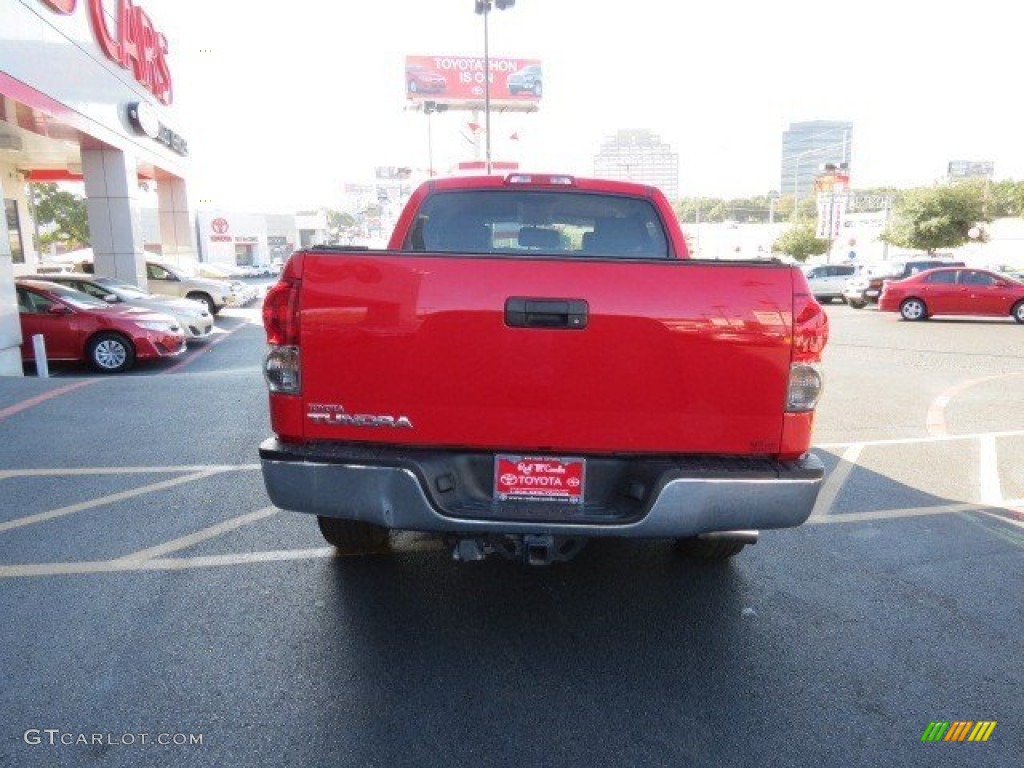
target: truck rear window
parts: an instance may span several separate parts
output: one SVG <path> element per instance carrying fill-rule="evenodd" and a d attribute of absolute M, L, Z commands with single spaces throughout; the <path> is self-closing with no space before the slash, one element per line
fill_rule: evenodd
<path fill-rule="evenodd" d="M 471 190 L 434 193 L 423 202 L 404 247 L 409 251 L 522 256 L 548 255 L 649 259 L 670 257 L 668 239 L 655 207 L 647 200 L 615 195 L 539 190 Z"/>

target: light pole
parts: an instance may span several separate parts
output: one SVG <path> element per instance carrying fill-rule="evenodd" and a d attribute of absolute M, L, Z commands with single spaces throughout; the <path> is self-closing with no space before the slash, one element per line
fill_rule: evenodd
<path fill-rule="evenodd" d="M 484 96 L 485 124 L 485 162 L 486 172 L 489 176 L 492 171 L 490 112 L 490 81 L 489 56 L 488 17 L 493 5 L 500 10 L 504 10 L 514 6 L 516 0 L 492 0 L 475 0 L 475 13 L 482 15 L 484 30 Z"/>
<path fill-rule="evenodd" d="M 432 125 L 431 114 L 448 110 L 448 104 L 440 104 L 434 101 L 425 101 L 423 109 L 427 119 L 428 137 L 428 173 L 431 178 L 435 175 L 433 162 L 432 139 Z"/>

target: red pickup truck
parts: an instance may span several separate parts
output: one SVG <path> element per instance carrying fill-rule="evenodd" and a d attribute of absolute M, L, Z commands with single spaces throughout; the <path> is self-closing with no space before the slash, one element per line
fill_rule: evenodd
<path fill-rule="evenodd" d="M 823 478 L 823 463 L 809 451 L 814 410 L 823 384 L 818 364 L 827 339 L 827 319 L 799 269 L 778 262 L 692 261 L 671 205 L 657 189 L 637 184 L 548 175 L 518 175 L 428 180 L 411 195 L 386 250 L 320 247 L 295 252 L 265 299 L 263 313 L 269 348 L 264 367 L 274 436 L 259 447 L 266 489 L 277 507 L 315 514 L 326 540 L 346 550 L 381 548 L 395 529 L 445 534 L 457 560 L 474 560 L 496 553 L 538 565 L 569 558 L 592 537 L 670 538 L 684 554 L 709 559 L 729 558 L 757 539 L 757 529 L 796 527 L 809 517 Z"/>

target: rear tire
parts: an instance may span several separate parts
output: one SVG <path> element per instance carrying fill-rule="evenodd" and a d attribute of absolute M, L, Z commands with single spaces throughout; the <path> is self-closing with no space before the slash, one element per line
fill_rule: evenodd
<path fill-rule="evenodd" d="M 1024 299 L 1015 305 L 1012 310 L 1011 313 L 1014 319 L 1019 323 L 1024 324 Z"/>
<path fill-rule="evenodd" d="M 321 516 L 316 516 L 321 533 L 326 541 L 337 548 L 351 552 L 370 552 L 383 550 L 387 547 L 389 540 L 389 529 L 359 521 Z"/>
<path fill-rule="evenodd" d="M 847 298 L 846 303 L 851 307 L 855 309 L 862 309 L 866 306 L 867 302 L 865 300 L 857 299 L 851 299 Z"/>
<path fill-rule="evenodd" d="M 900 314 L 904 320 L 913 321 L 925 320 L 928 316 L 927 308 L 925 304 L 921 299 L 911 298 L 903 301 L 900 306 Z"/>
<path fill-rule="evenodd" d="M 691 538 L 683 538 L 675 540 L 675 549 L 677 553 L 685 557 L 707 561 L 723 561 L 733 557 L 743 550 L 746 544 L 739 542 L 717 539 L 702 539 L 695 537 Z"/>
<path fill-rule="evenodd" d="M 87 355 L 90 365 L 96 370 L 103 373 L 117 373 L 130 369 L 134 363 L 135 357 L 135 350 L 131 341 L 118 333 L 101 333 L 92 338 L 87 345 Z"/>

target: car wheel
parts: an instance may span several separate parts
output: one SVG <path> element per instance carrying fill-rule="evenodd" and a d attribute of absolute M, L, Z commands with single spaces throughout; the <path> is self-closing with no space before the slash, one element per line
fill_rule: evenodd
<path fill-rule="evenodd" d="M 708 561 L 723 561 L 737 555 L 746 545 L 740 542 L 718 539 L 704 539 L 694 537 L 675 539 L 675 550 L 678 554 L 690 558 Z"/>
<path fill-rule="evenodd" d="M 1015 305 L 1011 311 L 1013 318 L 1019 323 L 1024 324 L 1024 299 Z"/>
<path fill-rule="evenodd" d="M 216 315 L 218 311 L 212 299 L 208 294 L 196 292 L 193 292 L 186 295 L 186 298 L 204 303 L 211 315 Z"/>
<path fill-rule="evenodd" d="M 927 319 L 927 311 L 925 303 L 919 299 L 911 298 L 903 301 L 900 306 L 900 313 L 904 320 L 914 321 Z"/>
<path fill-rule="evenodd" d="M 360 552 L 378 551 L 386 548 L 389 540 L 389 529 L 359 521 L 321 516 L 316 516 L 321 533 L 327 542 L 336 547 L 347 551 Z"/>
<path fill-rule="evenodd" d="M 862 309 L 866 306 L 867 302 L 863 300 L 857 299 L 851 299 L 847 298 L 846 303 L 851 307 L 855 309 Z"/>
<path fill-rule="evenodd" d="M 124 371 L 132 367 L 135 359 L 135 351 L 131 342 L 120 334 L 112 333 L 103 333 L 94 337 L 89 341 L 87 349 L 89 362 L 97 370 L 104 373 L 116 373 Z"/>

